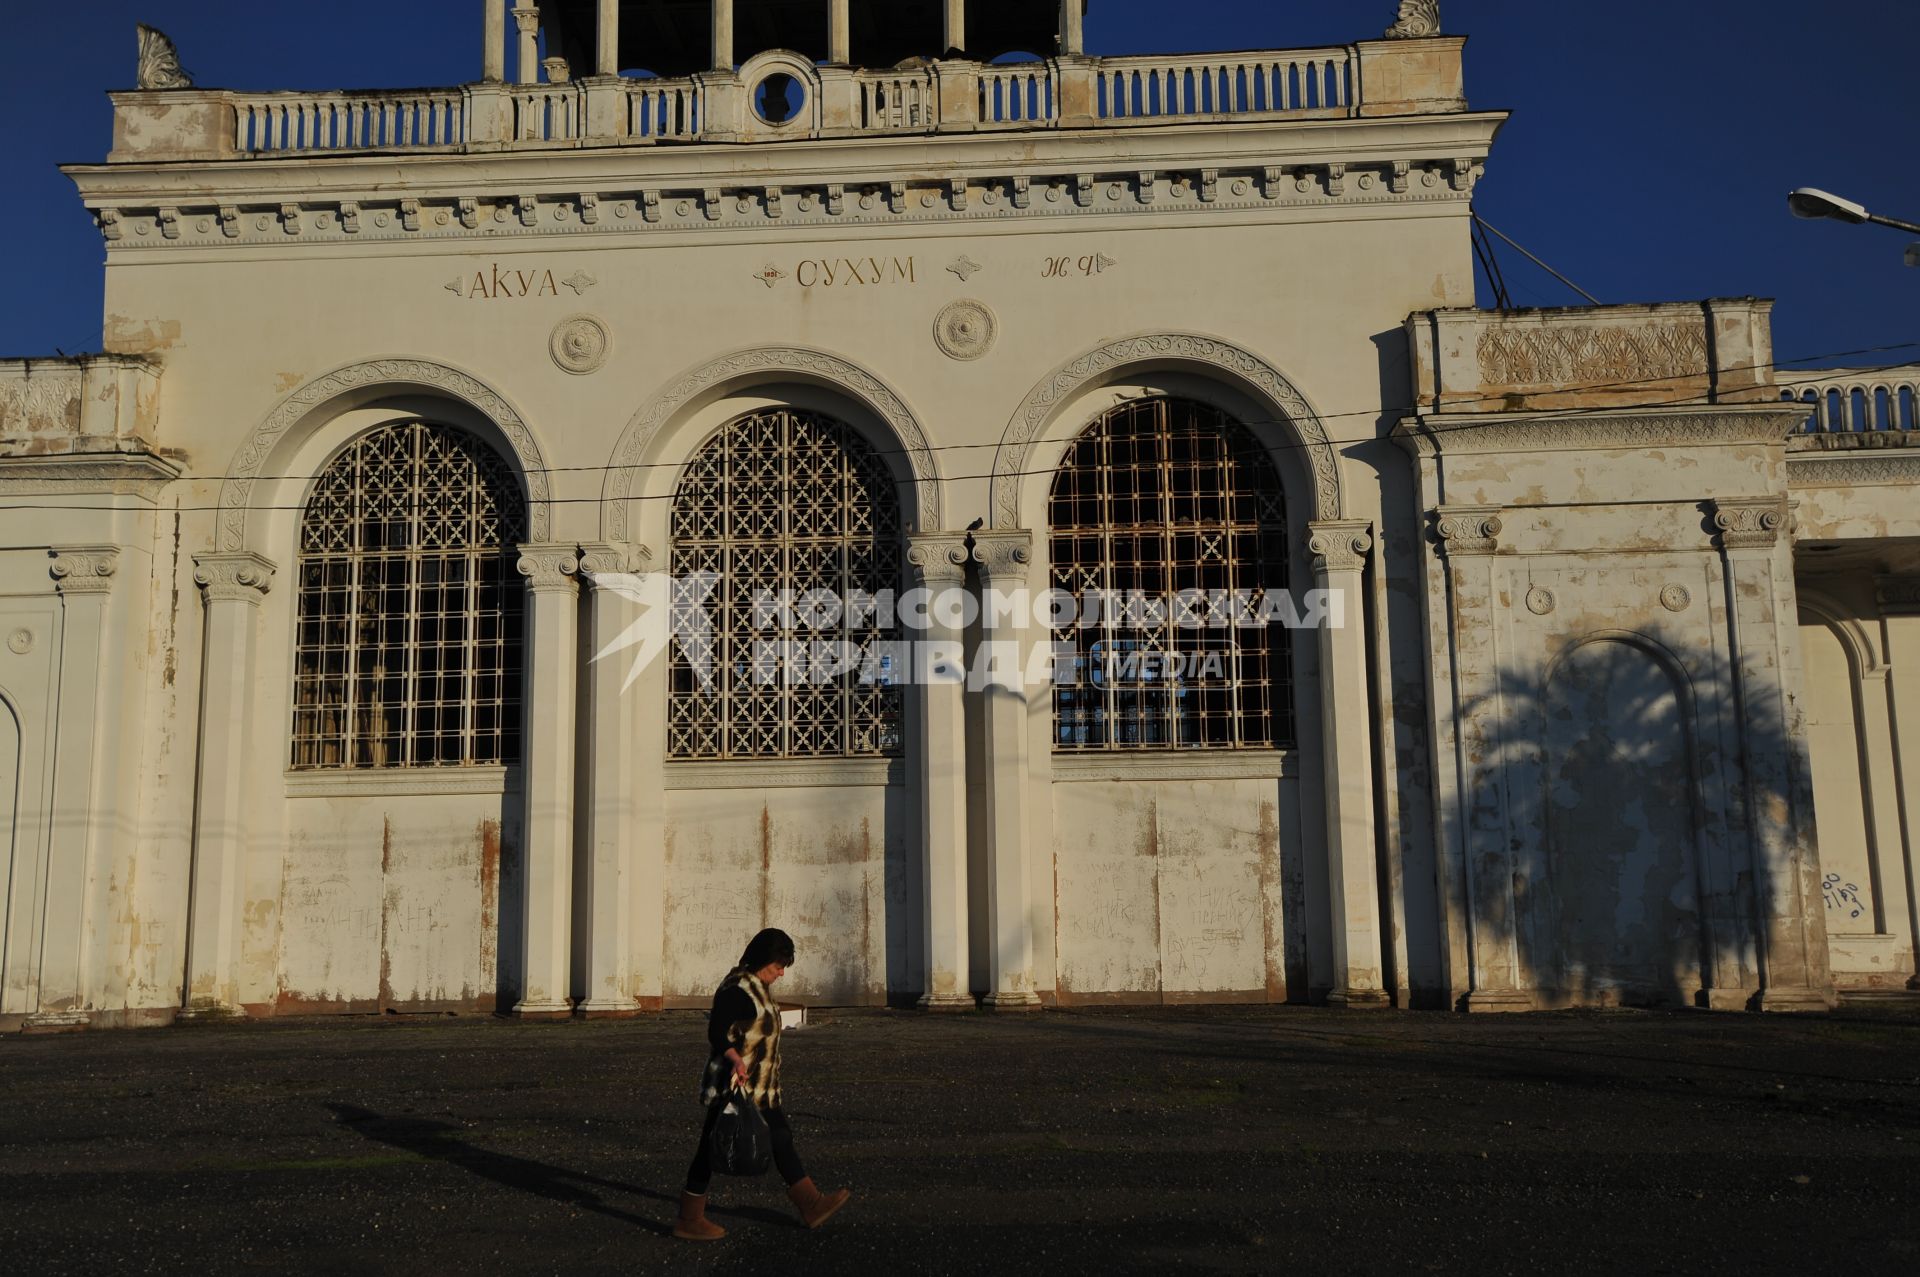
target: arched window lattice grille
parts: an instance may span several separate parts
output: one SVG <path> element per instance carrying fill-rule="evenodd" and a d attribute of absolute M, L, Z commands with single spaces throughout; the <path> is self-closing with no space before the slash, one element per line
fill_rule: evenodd
<path fill-rule="evenodd" d="M 297 769 L 361 769 L 505 764 L 519 760 L 523 587 L 512 566 L 516 546 L 525 538 L 526 508 L 517 477 L 497 453 L 469 434 L 446 426 L 414 420 L 383 426 L 359 438 L 327 466 L 310 495 L 301 522 L 298 571 L 292 766 Z"/>
<path fill-rule="evenodd" d="M 680 582 L 669 698 L 668 753 L 675 759 L 895 756 L 901 752 L 901 694 L 895 678 L 906 676 L 880 646 L 899 640 L 897 625 L 886 609 L 855 606 L 900 588 L 902 527 L 896 480 L 878 455 L 848 425 L 812 412 L 774 410 L 755 413 L 724 426 L 689 462 L 672 504 L 673 573 Z M 706 572 L 718 579 L 704 605 L 690 599 L 684 582 Z M 689 612 L 696 606 L 711 619 L 712 639 L 703 643 Z M 708 663 L 712 682 L 703 683 L 695 662 Z"/>
<path fill-rule="evenodd" d="M 1208 404 L 1158 396 L 1121 405 L 1094 422 L 1072 445 L 1053 479 L 1049 507 L 1051 584 L 1078 601 L 1074 622 L 1053 632 L 1054 641 L 1076 650 L 1074 680 L 1054 685 L 1056 750 L 1270 748 L 1293 743 L 1288 632 L 1280 623 L 1246 626 L 1267 594 L 1288 589 L 1286 523 L 1280 478 L 1269 456 L 1244 426 Z"/>

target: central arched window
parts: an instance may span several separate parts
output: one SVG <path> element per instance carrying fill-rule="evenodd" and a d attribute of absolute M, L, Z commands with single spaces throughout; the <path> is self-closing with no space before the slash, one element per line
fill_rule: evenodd
<path fill-rule="evenodd" d="M 1107 412 L 1073 442 L 1053 480 L 1049 505 L 1051 585 L 1073 596 L 1077 608 L 1052 638 L 1075 649 L 1075 676 L 1054 686 L 1056 750 L 1271 748 L 1293 743 L 1289 668 L 1286 523 L 1279 475 L 1265 450 L 1245 427 L 1209 404 L 1158 396 L 1123 404 Z"/>
<path fill-rule="evenodd" d="M 525 503 L 515 474 L 495 451 L 462 430 L 420 420 L 385 425 L 358 438 L 330 463 L 317 481 L 303 513 L 299 542 L 292 764 L 295 769 L 363 769 L 506 764 L 519 755 L 523 585 L 512 567 L 517 544 L 525 539 Z"/>
<path fill-rule="evenodd" d="M 689 462 L 672 504 L 673 573 L 679 583 L 668 717 L 668 753 L 674 759 L 894 756 L 901 752 L 901 660 L 881 648 L 899 637 L 892 604 L 901 576 L 901 515 L 895 480 L 887 465 L 850 426 L 817 413 L 779 409 L 752 413 L 721 428 Z M 711 592 L 688 586 L 697 574 L 707 574 Z"/>

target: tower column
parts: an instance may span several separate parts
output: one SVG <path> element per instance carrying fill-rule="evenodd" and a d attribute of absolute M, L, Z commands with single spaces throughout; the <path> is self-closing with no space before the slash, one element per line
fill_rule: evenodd
<path fill-rule="evenodd" d="M 828 62 L 839 67 L 851 63 L 850 51 L 850 23 L 849 12 L 850 0 L 829 0 Z"/>
<path fill-rule="evenodd" d="M 1084 52 L 1084 0 L 1061 0 L 1059 31 L 1060 53 L 1065 56 L 1081 56 Z"/>
<path fill-rule="evenodd" d="M 963 628 L 940 620 L 945 610 L 931 605 L 943 591 L 964 589 L 969 551 L 962 534 L 935 533 L 912 536 L 908 554 L 913 586 L 928 591 L 927 628 L 918 632 L 912 674 L 919 705 L 919 740 L 915 742 L 923 855 L 927 987 L 920 1006 L 933 1011 L 973 1010 L 976 1005 L 971 991 L 969 938 Z"/>
<path fill-rule="evenodd" d="M 572 545 L 531 544 L 521 546 L 517 569 L 527 580 L 529 589 L 524 646 L 526 669 L 522 733 L 525 791 L 522 886 L 524 903 L 520 996 L 512 1012 L 518 1016 L 545 1017 L 569 1014 L 574 838 L 574 764 L 578 606 L 577 589 L 578 549 Z"/>
<path fill-rule="evenodd" d="M 483 70 L 482 80 L 489 83 L 499 83 L 505 80 L 506 45 L 506 0 L 484 0 Z"/>
<path fill-rule="evenodd" d="M 620 0 L 599 0 L 596 51 L 596 73 L 605 76 L 614 76 L 619 74 L 620 67 L 619 48 Z"/>
<path fill-rule="evenodd" d="M 1023 531 L 978 532 L 973 550 L 988 604 L 983 610 L 987 665 L 994 677 L 984 687 L 983 751 L 986 769 L 985 838 L 990 940 L 988 1006 L 997 1011 L 1038 1010 L 1041 1003 L 1034 986 L 1034 929 L 1029 848 L 1029 709 L 1034 696 L 1050 696 L 1050 686 L 1030 687 L 1023 679 L 1033 630 L 1028 592 L 1032 567 L 1031 533 Z M 1002 610 L 994 606 L 994 591 L 1018 604 Z"/>
<path fill-rule="evenodd" d="M 733 0 L 712 0 L 712 66 L 714 70 L 731 71 L 734 67 L 734 19 Z"/>
<path fill-rule="evenodd" d="M 952 50 L 964 51 L 966 46 L 965 25 L 965 0 L 945 0 L 942 53 Z"/>
<path fill-rule="evenodd" d="M 539 9 L 530 5 L 518 5 L 511 11 L 518 30 L 518 54 L 516 64 L 516 82 L 520 84 L 537 84 L 539 77 L 538 39 L 539 23 Z"/>

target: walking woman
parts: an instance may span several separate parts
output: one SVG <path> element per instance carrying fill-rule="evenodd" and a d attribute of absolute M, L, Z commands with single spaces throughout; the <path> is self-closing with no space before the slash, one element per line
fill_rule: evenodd
<path fill-rule="evenodd" d="M 708 1141 L 729 1091 L 737 1085 L 760 1110 L 769 1126 L 774 1163 L 788 1186 L 789 1195 L 807 1228 L 817 1228 L 846 1203 L 850 1195 L 845 1189 L 823 1194 L 808 1177 L 795 1150 L 791 1129 L 781 1105 L 780 1056 L 781 1013 L 770 991 L 795 960 L 794 942 L 783 930 L 766 929 L 754 936 L 737 964 L 716 990 L 708 1024 L 710 1055 L 702 1081 L 701 1098 L 708 1110 L 698 1149 L 689 1168 L 674 1235 L 685 1240 L 717 1241 L 726 1231 L 705 1218 L 706 1196 L 711 1178 Z"/>

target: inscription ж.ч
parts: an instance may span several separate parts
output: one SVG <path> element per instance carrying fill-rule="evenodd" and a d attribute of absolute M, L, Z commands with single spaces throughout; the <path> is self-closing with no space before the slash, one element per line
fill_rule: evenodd
<path fill-rule="evenodd" d="M 556 279 L 554 270 L 546 268 L 516 269 L 494 261 L 487 268 L 476 270 L 471 276 L 463 275 L 443 285 L 444 290 L 466 300 L 493 300 L 560 296 L 560 287 L 569 289 L 578 297 L 598 282 L 593 276 L 578 270 L 566 278 Z"/>

